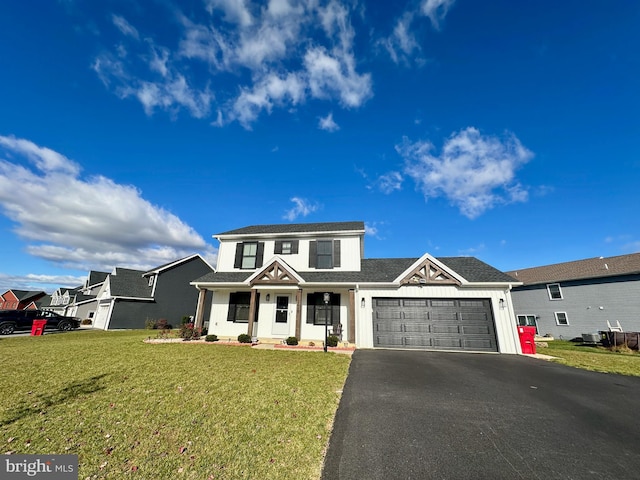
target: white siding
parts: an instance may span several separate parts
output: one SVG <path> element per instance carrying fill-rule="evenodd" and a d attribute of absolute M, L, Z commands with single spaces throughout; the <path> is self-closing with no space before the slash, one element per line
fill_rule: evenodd
<path fill-rule="evenodd" d="M 487 298 L 491 301 L 495 322 L 495 326 L 499 352 L 504 353 L 521 353 L 510 294 L 511 293 L 501 288 L 497 289 L 481 288 L 475 289 L 462 289 L 455 286 L 428 286 L 424 287 L 412 286 L 407 286 L 397 289 L 361 289 L 356 292 L 355 306 L 356 314 L 356 345 L 360 348 L 373 348 L 373 320 L 372 297 L 385 297 L 398 298 L 402 297 L 415 298 Z M 365 301 L 365 307 L 360 307 L 363 297 Z M 500 298 L 505 300 L 503 306 L 500 305 Z"/>
<path fill-rule="evenodd" d="M 343 237 L 339 236 L 329 236 L 327 237 L 319 237 L 299 238 L 298 254 L 281 256 L 291 267 L 301 272 L 315 270 L 309 267 L 309 249 L 310 241 L 326 239 L 339 239 L 341 242 L 341 266 L 333 269 L 337 271 L 360 271 L 361 247 L 360 237 L 356 236 Z M 225 272 L 234 271 L 242 271 L 234 268 L 235 254 L 238 241 L 222 241 L 219 246 L 217 267 L 217 271 Z M 264 249 L 263 262 L 266 262 L 274 256 L 275 244 L 276 239 L 257 239 L 256 241 L 264 242 Z M 296 239 L 294 236 L 288 237 L 283 236 L 278 238 L 278 240 Z"/>

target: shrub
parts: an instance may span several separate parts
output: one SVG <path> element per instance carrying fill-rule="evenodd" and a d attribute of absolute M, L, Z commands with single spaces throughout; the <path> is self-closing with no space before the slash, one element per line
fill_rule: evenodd
<path fill-rule="evenodd" d="M 287 346 L 288 345 L 298 345 L 298 340 L 295 336 L 291 336 L 286 339 Z"/>
<path fill-rule="evenodd" d="M 309 344 L 308 345 L 311 347 L 315 346 L 316 345 L 315 342 L 311 341 L 307 343 Z"/>
<path fill-rule="evenodd" d="M 218 341 L 218 339 L 217 335 L 213 334 L 208 334 L 210 335 L 206 335 L 205 340 L 207 342 L 214 342 Z"/>
<path fill-rule="evenodd" d="M 241 334 L 239 335 L 238 335 L 237 339 L 239 343 L 251 343 L 251 336 L 247 334 Z"/>
<path fill-rule="evenodd" d="M 337 347 L 339 340 L 339 338 L 338 337 L 334 335 L 331 335 L 327 337 L 327 346 L 330 347 Z"/>
<path fill-rule="evenodd" d="M 149 319 L 148 317 L 145 321 L 145 329 L 155 329 L 156 327 L 156 321 L 153 319 Z"/>
<path fill-rule="evenodd" d="M 157 329 L 163 329 L 167 328 L 168 324 L 167 320 L 164 318 L 158 320 L 157 321 L 154 328 Z"/>
<path fill-rule="evenodd" d="M 181 338 L 182 338 L 186 341 L 199 339 L 201 335 L 201 328 L 194 328 L 194 323 L 185 323 L 187 324 L 182 324 L 180 330 L 179 334 Z"/>
<path fill-rule="evenodd" d="M 81 325 L 92 325 L 92 320 L 88 318 L 86 318 L 81 321 Z"/>

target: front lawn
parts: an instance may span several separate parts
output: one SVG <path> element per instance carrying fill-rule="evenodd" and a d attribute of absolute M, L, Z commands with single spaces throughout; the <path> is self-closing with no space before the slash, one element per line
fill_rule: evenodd
<path fill-rule="evenodd" d="M 537 347 L 537 353 L 548 355 L 556 357 L 555 361 L 566 365 L 589 370 L 607 373 L 615 373 L 625 375 L 640 376 L 640 353 L 629 351 L 622 353 L 614 352 L 603 347 L 589 346 L 572 342 L 555 340 L 547 342 L 549 347 Z"/>
<path fill-rule="evenodd" d="M 79 331 L 38 337 L 0 338 L 3 368 L 0 374 L 0 442 L 2 453 L 79 454 L 79 478 L 199 479 L 240 478 L 318 479 L 334 415 L 351 359 L 345 355 L 266 350 L 210 344 L 177 343 L 171 344 L 144 344 L 149 331 L 117 332 Z"/>

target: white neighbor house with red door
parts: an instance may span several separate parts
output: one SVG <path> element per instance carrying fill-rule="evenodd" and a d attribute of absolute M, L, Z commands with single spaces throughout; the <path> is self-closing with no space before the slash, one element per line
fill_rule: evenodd
<path fill-rule="evenodd" d="M 330 332 L 338 334 L 342 343 L 361 348 L 390 348 L 521 353 L 511 298 L 511 287 L 521 284 L 511 277 L 473 257 L 434 257 L 426 253 L 418 258 L 364 258 L 364 222 L 333 222 L 326 223 L 259 225 L 241 228 L 213 235 L 220 242 L 216 270 L 191 282 L 200 292 L 195 322 L 222 339 L 234 339 L 240 334 L 248 334 L 262 342 L 279 342 L 290 336 L 296 336 L 301 343 L 312 342 L 323 345 L 326 323 Z M 205 299 L 211 298 L 210 316 L 204 319 Z"/>

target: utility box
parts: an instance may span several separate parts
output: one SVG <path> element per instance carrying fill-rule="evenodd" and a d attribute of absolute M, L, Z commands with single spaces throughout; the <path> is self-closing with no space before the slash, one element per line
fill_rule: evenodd
<path fill-rule="evenodd" d="M 39 336 L 43 335 L 46 326 L 47 320 L 45 319 L 35 319 L 33 322 L 32 326 L 31 335 L 34 336 Z"/>
<path fill-rule="evenodd" d="M 518 326 L 518 331 L 522 352 L 524 354 L 536 354 L 536 349 L 535 340 L 536 328 L 532 326 Z"/>

